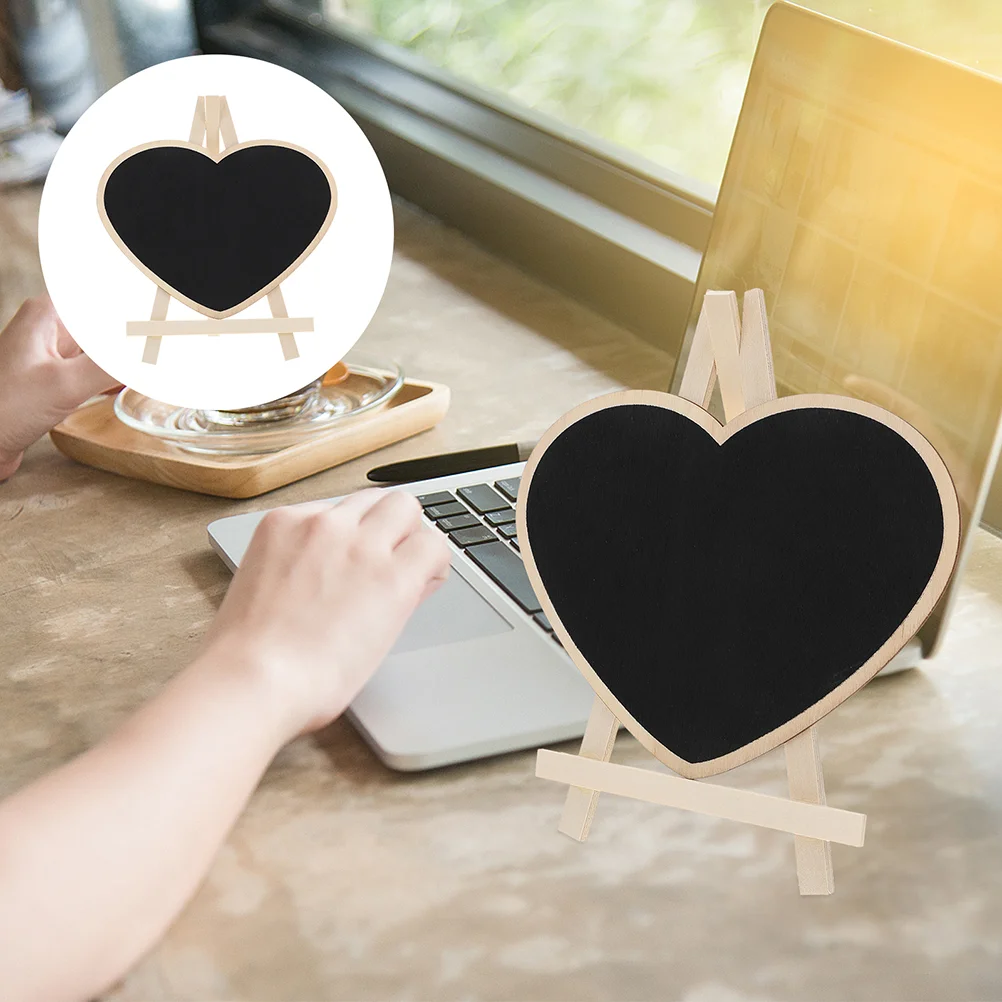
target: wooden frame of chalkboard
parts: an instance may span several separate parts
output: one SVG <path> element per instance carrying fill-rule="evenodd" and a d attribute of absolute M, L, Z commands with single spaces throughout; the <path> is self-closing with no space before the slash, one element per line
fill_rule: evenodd
<path fill-rule="evenodd" d="M 518 534 L 527 573 L 566 649 L 597 695 L 578 755 L 539 750 L 535 775 L 569 785 L 559 830 L 579 840 L 586 838 L 602 791 L 793 833 L 800 894 L 831 894 L 834 889 L 830 842 L 862 846 L 866 816 L 828 807 L 815 722 L 868 681 L 921 624 L 950 580 L 959 544 L 960 516 L 954 486 L 940 457 L 924 438 L 902 420 L 864 402 L 835 397 L 792 398 L 777 402 L 764 298 L 760 289 L 745 293 L 743 323 L 734 293 L 710 292 L 706 295 L 681 389 L 682 400 L 647 391 L 628 391 L 584 404 L 563 417 L 544 436 L 523 473 L 517 514 Z M 549 444 L 582 417 L 617 404 L 645 403 L 675 410 L 708 432 L 720 444 L 764 415 L 802 408 L 825 407 L 864 415 L 892 428 L 914 448 L 933 476 L 943 515 L 942 545 L 931 576 L 917 603 L 894 635 L 873 656 L 827 696 L 761 738 L 713 761 L 687 762 L 665 747 L 636 720 L 588 663 L 561 622 L 537 568 L 526 523 L 526 502 L 536 469 Z M 782 744 L 785 749 L 790 799 L 697 782 L 700 778 L 725 771 Z M 616 765 L 609 761 L 619 725 L 624 725 L 653 755 L 682 775 L 678 776 Z M 722 427 L 705 411 L 715 382 L 719 383 L 727 424 Z"/>
<path fill-rule="evenodd" d="M 197 99 L 188 141 L 166 140 L 149 142 L 125 151 L 107 167 L 98 185 L 97 206 L 102 223 L 116 245 L 157 286 L 149 321 L 128 321 L 125 336 L 146 337 L 142 361 L 156 365 L 162 336 L 273 333 L 278 335 L 284 359 L 288 361 L 299 356 L 294 334 L 314 331 L 313 317 L 289 317 L 280 286 L 313 251 L 329 230 L 337 208 L 337 188 L 329 168 L 310 151 L 291 143 L 269 140 L 239 142 L 225 95 L 206 95 Z M 136 154 L 151 149 L 169 147 L 195 150 L 217 163 L 234 153 L 250 148 L 267 146 L 292 149 L 307 157 L 321 169 L 330 186 L 330 205 L 322 224 L 312 240 L 283 272 L 239 303 L 224 310 L 214 310 L 193 300 L 166 282 L 147 267 L 121 238 L 110 219 L 105 204 L 105 192 L 109 179 L 119 165 Z M 171 297 L 208 318 L 204 320 L 166 320 Z M 229 319 L 264 297 L 268 299 L 272 318 Z"/>

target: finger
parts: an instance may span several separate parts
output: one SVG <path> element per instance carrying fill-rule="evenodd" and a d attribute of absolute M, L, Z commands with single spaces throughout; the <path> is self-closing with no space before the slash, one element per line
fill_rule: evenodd
<path fill-rule="evenodd" d="M 376 488 L 358 492 L 339 501 L 335 500 L 318 500 L 281 507 L 270 511 L 285 511 L 302 519 L 315 515 L 336 510 L 359 517 L 380 499 L 382 492 Z"/>
<path fill-rule="evenodd" d="M 389 550 L 393 550 L 422 525 L 422 509 L 416 498 L 404 492 L 391 490 L 383 492 L 383 496 L 365 513 L 360 522 L 360 528 L 368 534 L 379 545 L 385 546 Z"/>
<path fill-rule="evenodd" d="M 75 357 L 62 359 L 58 364 L 59 378 L 63 393 L 63 406 L 70 410 L 92 397 L 117 385 L 118 381 L 111 377 L 85 354 L 81 353 Z"/>
<path fill-rule="evenodd" d="M 26 299 L 21 305 L 1 332 L 8 343 L 16 342 L 22 345 L 29 345 L 40 349 L 44 348 L 44 337 L 41 336 L 44 303 L 40 297 Z"/>
<path fill-rule="evenodd" d="M 288 506 L 284 506 L 290 511 L 296 513 L 301 516 L 305 517 L 331 510 L 337 506 L 337 501 L 321 500 L 317 500 Z"/>
<path fill-rule="evenodd" d="M 350 495 L 338 502 L 336 506 L 342 518 L 350 519 L 356 523 L 360 521 L 370 509 L 382 499 L 386 492 L 379 488 L 367 488 Z"/>
<path fill-rule="evenodd" d="M 418 601 L 418 605 L 422 603 L 438 590 L 446 582 L 451 571 L 451 561 L 447 566 L 443 574 L 434 576 L 426 585 Z"/>
<path fill-rule="evenodd" d="M 295 562 L 304 539 L 317 532 L 325 534 L 336 530 L 342 532 L 347 528 L 343 520 L 338 528 L 337 521 L 328 521 L 335 512 L 341 512 L 340 519 L 347 518 L 348 526 L 380 499 L 381 491 L 369 490 L 349 497 L 341 501 L 319 500 L 274 508 L 267 512 L 255 529 L 248 552 L 269 549 L 276 543 L 289 554 L 290 562 Z M 295 543 L 290 545 L 289 541 L 295 539 Z"/>
<path fill-rule="evenodd" d="M 305 537 L 318 532 L 327 533 L 335 526 L 325 521 L 339 506 L 336 501 L 317 500 L 309 502 L 281 506 L 268 510 L 257 525 L 250 544 L 261 549 L 277 539 L 293 559 L 297 558 Z"/>
<path fill-rule="evenodd" d="M 53 310 L 52 315 L 56 331 L 56 346 L 58 354 L 64 358 L 74 358 L 82 354 L 82 350 L 58 317 Z"/>
<path fill-rule="evenodd" d="M 395 556 L 404 573 L 413 580 L 417 592 L 424 598 L 430 585 L 437 587 L 447 578 L 450 568 L 450 550 L 443 535 L 435 530 L 422 528 L 408 536 L 396 549 Z"/>

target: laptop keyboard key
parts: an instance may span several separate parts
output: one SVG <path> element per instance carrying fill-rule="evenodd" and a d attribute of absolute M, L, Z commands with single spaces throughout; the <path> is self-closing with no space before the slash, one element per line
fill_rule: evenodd
<path fill-rule="evenodd" d="M 480 525 L 480 523 L 476 516 L 468 512 L 464 514 L 453 516 L 449 516 L 439 519 L 436 523 L 437 527 L 444 532 L 448 532 Z"/>
<path fill-rule="evenodd" d="M 510 539 L 516 537 L 517 527 L 513 524 L 507 524 L 499 527 L 497 531 L 500 536 L 505 539 Z"/>
<path fill-rule="evenodd" d="M 516 516 L 515 510 L 511 508 L 489 513 L 485 517 L 485 521 L 492 526 L 499 526 L 515 522 Z"/>
<path fill-rule="evenodd" d="M 492 541 L 496 541 L 496 537 L 492 531 L 486 527 L 479 524 L 473 527 L 460 529 L 449 533 L 449 538 L 458 545 L 462 547 L 466 547 L 486 543 Z"/>
<path fill-rule="evenodd" d="M 456 501 L 451 493 L 443 491 L 417 496 L 417 499 L 423 508 L 436 505 L 444 504 Z"/>
<path fill-rule="evenodd" d="M 451 502 L 430 506 L 425 508 L 424 513 L 427 517 L 433 520 L 437 520 L 444 517 L 468 514 L 466 507 L 462 504 L 456 501 L 449 501 Z"/>
<path fill-rule="evenodd" d="M 464 501 L 479 514 L 502 510 L 509 507 L 508 502 L 501 497 L 487 484 L 476 485 L 458 488 L 456 492 L 460 497 Z"/>
<path fill-rule="evenodd" d="M 517 500 L 517 496 L 521 478 L 509 478 L 500 480 L 495 483 L 495 487 L 514 504 Z"/>
<path fill-rule="evenodd" d="M 499 541 L 473 546 L 466 550 L 466 554 L 493 580 L 527 612 L 531 614 L 541 611 L 541 607 L 533 591 L 521 560 L 507 545 Z"/>

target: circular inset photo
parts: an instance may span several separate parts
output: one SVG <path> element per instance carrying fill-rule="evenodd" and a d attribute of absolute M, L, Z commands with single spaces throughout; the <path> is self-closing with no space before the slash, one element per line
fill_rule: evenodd
<path fill-rule="evenodd" d="M 87 110 L 63 141 L 45 182 L 39 216 L 39 251 L 46 285 L 60 318 L 82 349 L 113 377 L 147 397 L 181 407 L 232 411 L 256 406 L 294 392 L 317 379 L 343 357 L 365 330 L 382 296 L 392 258 L 393 222 L 389 192 L 378 159 L 360 128 L 331 96 L 297 74 L 269 63 L 237 56 L 201 55 L 158 64 L 122 81 Z"/>

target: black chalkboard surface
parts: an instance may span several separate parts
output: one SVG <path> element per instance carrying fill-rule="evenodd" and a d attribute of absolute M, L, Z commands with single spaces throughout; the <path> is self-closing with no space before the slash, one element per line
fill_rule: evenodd
<path fill-rule="evenodd" d="M 785 398 L 744 413 L 724 429 L 696 405 L 666 394 L 631 392 L 594 401 L 564 417 L 537 447 L 523 476 L 519 534 L 530 577 L 569 652 L 609 707 L 661 759 L 687 776 L 713 775 L 779 745 L 820 718 L 868 680 L 900 649 L 932 609 L 952 569 L 960 523 L 955 492 L 940 458 L 912 428 L 877 407 L 840 397 Z"/>
<path fill-rule="evenodd" d="M 277 143 L 247 143 L 230 148 L 216 161 L 202 148 L 190 144 L 157 143 L 129 152 L 111 166 L 102 181 L 98 197 L 100 214 L 116 242 L 152 279 L 188 305 L 209 317 L 222 318 L 245 308 L 281 281 L 310 253 L 328 227 L 336 203 L 328 169 L 303 149 Z"/>

